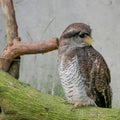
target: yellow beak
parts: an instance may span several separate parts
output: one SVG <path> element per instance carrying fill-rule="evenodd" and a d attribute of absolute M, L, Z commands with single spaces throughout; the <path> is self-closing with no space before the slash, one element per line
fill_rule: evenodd
<path fill-rule="evenodd" d="M 92 39 L 90 38 L 92 37 L 86 36 L 84 40 L 84 42 L 88 44 L 89 47 L 92 43 Z"/>

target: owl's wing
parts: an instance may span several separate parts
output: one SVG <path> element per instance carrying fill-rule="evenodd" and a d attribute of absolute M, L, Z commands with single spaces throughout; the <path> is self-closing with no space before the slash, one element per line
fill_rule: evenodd
<path fill-rule="evenodd" d="M 86 79 L 86 85 L 88 88 L 88 96 L 92 98 L 99 107 L 105 107 L 110 108 L 111 106 L 112 93 L 111 90 L 110 85 L 109 85 L 111 80 L 110 76 L 110 72 L 108 67 L 104 59 L 100 53 L 98 52 L 91 46 L 89 47 L 90 46 L 86 47 L 85 47 L 81 50 L 80 51 L 78 47 L 77 53 L 80 67 L 80 71 Z"/>

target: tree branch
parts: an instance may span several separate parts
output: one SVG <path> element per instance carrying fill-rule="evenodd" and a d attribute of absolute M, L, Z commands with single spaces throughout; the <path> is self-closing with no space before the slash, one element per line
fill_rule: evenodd
<path fill-rule="evenodd" d="M 20 38 L 15 38 L 12 42 L 11 44 L 7 45 L 7 46 L 4 50 L 0 56 L 0 57 L 2 60 L 0 62 L 0 69 L 1 67 L 4 71 L 8 71 L 10 67 L 11 63 L 13 60 L 13 59 L 18 57 L 22 55 L 29 54 L 33 54 L 44 53 L 58 49 L 58 38 L 53 38 L 49 40 L 41 42 L 34 42 L 30 43 L 20 42 L 21 41 Z"/>
<path fill-rule="evenodd" d="M 20 77 L 19 76 L 19 71 L 20 59 L 20 55 L 28 54 L 32 54 L 43 53 L 50 51 L 55 50 L 58 48 L 58 39 L 56 38 L 54 38 L 50 40 L 42 42 L 34 43 L 25 43 L 21 42 L 20 38 L 18 38 L 18 29 L 15 17 L 15 13 L 14 9 L 13 2 L 12 0 L 0 0 L 4 17 L 6 29 L 6 38 L 8 42 L 7 46 L 6 47 L 0 56 L 0 69 L 1 69 L 9 73 L 16 78 Z M 17 58 L 17 61 L 13 61 L 14 58 Z"/>
<path fill-rule="evenodd" d="M 1 1 L 2 10 L 4 18 L 6 31 L 6 38 L 9 44 L 10 43 L 11 43 L 14 38 L 17 37 L 18 37 L 18 29 L 15 17 L 15 13 L 14 9 L 13 2 L 12 0 L 1 0 L 0 3 Z"/>
<path fill-rule="evenodd" d="M 14 7 L 13 5 L 13 1 L 11 0 L 0 0 L 0 3 L 2 7 L 2 10 L 4 18 L 5 23 L 6 37 L 7 43 L 8 45 L 12 43 L 12 40 L 16 37 L 18 37 L 18 29 L 16 20 L 15 15 Z M 8 71 L 6 71 L 16 78 L 20 77 L 19 76 L 19 70 L 20 62 L 20 57 L 16 58 L 19 59 L 19 61 L 13 61 L 11 62 L 10 60 L 10 65 Z"/>
<path fill-rule="evenodd" d="M 110 109 L 94 107 L 82 107 L 78 109 L 73 109 L 75 110 L 71 111 L 72 107 L 72 105 L 64 104 L 64 100 L 62 98 L 49 95 L 36 90 L 25 84 L 21 83 L 12 77 L 8 75 L 8 74 L 1 71 L 0 72 L 0 105 L 3 109 L 3 117 L 1 114 L 1 120 L 120 120 L 120 110 L 114 109 Z"/>

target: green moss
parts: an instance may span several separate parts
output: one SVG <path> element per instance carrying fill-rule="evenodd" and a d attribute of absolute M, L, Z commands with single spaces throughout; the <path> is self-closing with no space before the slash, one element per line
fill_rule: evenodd
<path fill-rule="evenodd" d="M 82 107 L 78 109 L 71 111 L 72 106 L 70 105 L 64 104 L 64 100 L 62 98 L 49 95 L 49 94 L 42 93 L 34 89 L 27 85 L 20 82 L 9 75 L 8 74 L 1 71 L 0 74 L 0 106 L 4 109 L 5 115 L 1 116 L 4 117 L 4 120 L 120 120 L 120 110 L 114 109 L 109 109 L 94 107 Z"/>

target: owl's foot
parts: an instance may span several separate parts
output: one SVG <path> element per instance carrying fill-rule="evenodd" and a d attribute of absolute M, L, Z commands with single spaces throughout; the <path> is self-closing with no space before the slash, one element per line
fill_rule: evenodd
<path fill-rule="evenodd" d="M 70 104 L 74 105 L 74 104 L 73 100 L 68 100 L 70 101 L 66 100 L 63 102 L 66 104 Z"/>
<path fill-rule="evenodd" d="M 97 106 L 94 102 L 90 103 L 84 102 L 76 102 L 72 105 L 74 105 L 71 110 L 72 111 L 75 109 L 86 106 L 86 107 L 89 106 Z"/>
<path fill-rule="evenodd" d="M 96 106 L 96 104 L 94 103 L 80 102 L 76 102 L 75 104 L 74 102 L 74 107 L 76 108 L 86 106 Z"/>

